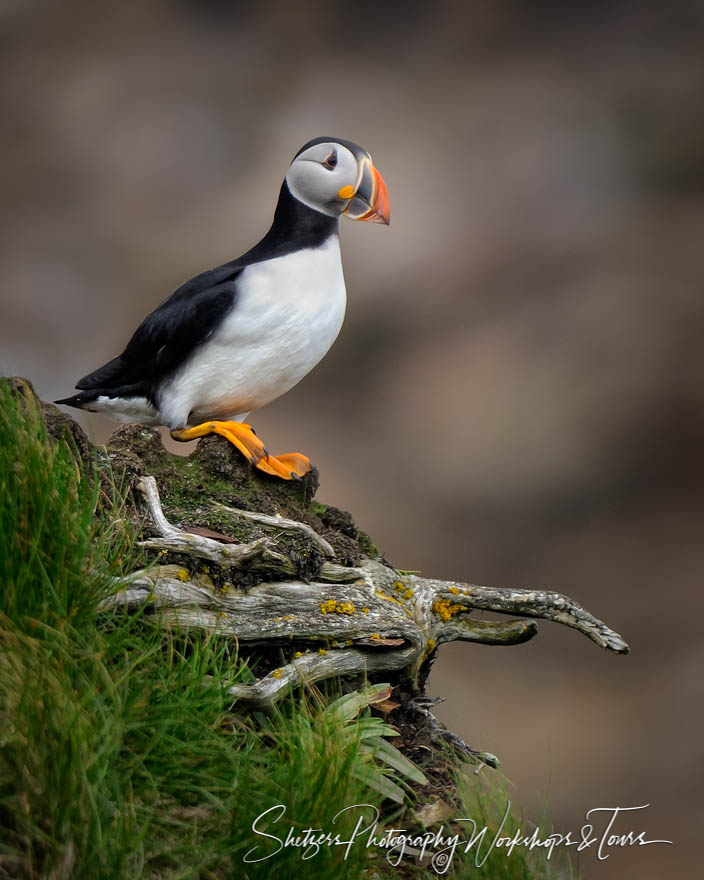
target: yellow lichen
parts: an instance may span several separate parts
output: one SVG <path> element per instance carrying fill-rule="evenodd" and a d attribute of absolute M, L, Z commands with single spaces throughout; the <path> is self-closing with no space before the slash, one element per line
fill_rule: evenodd
<path fill-rule="evenodd" d="M 365 607 L 361 609 L 362 613 L 366 614 L 370 613 L 370 609 L 366 607 Z"/>
<path fill-rule="evenodd" d="M 371 639 L 380 639 L 382 638 L 380 634 L 378 633 L 372 633 L 370 636 Z"/>
<path fill-rule="evenodd" d="M 282 677 L 283 671 L 282 669 L 278 669 L 274 671 L 273 670 L 272 674 L 275 678 L 279 679 Z"/>
<path fill-rule="evenodd" d="M 297 659 L 303 656 L 302 652 L 298 651 L 294 653 L 294 658 Z"/>
<path fill-rule="evenodd" d="M 327 651 L 325 649 L 321 648 L 317 652 L 321 655 L 326 655 L 327 653 Z"/>
<path fill-rule="evenodd" d="M 334 598 L 321 603 L 320 608 L 321 613 L 325 614 L 332 613 L 353 615 L 356 611 L 356 607 L 351 602 L 337 602 Z"/>
<path fill-rule="evenodd" d="M 463 606 L 459 604 L 453 604 L 447 599 L 436 599 L 433 603 L 432 610 L 440 616 L 442 620 L 447 621 L 453 616 L 465 610 Z"/>
<path fill-rule="evenodd" d="M 177 571 L 176 576 L 181 582 L 186 582 L 189 578 L 189 573 L 185 568 L 181 568 Z"/>

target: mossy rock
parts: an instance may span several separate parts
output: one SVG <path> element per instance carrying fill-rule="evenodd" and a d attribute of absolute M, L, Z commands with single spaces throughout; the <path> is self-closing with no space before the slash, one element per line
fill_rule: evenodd
<path fill-rule="evenodd" d="M 15 376 L 4 380 L 13 395 L 20 395 L 40 412 L 50 438 L 69 444 L 84 467 L 97 463 L 101 484 L 101 496 L 119 504 L 135 529 L 146 537 L 153 533 L 144 515 L 144 506 L 133 490 L 139 476 L 152 475 L 157 481 L 165 514 L 170 521 L 182 528 L 207 529 L 239 543 L 250 541 L 265 535 L 276 535 L 278 548 L 295 562 L 299 577 L 313 580 L 323 560 L 319 550 L 303 536 L 287 532 L 277 533 L 270 528 L 217 509 L 213 502 L 245 510 L 284 517 L 306 523 L 329 542 L 335 551 L 334 561 L 342 565 L 356 566 L 365 558 L 376 558 L 378 552 L 368 536 L 357 527 L 350 513 L 314 500 L 319 484 L 317 468 L 300 481 L 285 481 L 256 470 L 225 438 L 215 435 L 202 438 L 189 456 L 176 455 L 165 449 L 159 429 L 136 424 L 123 426 L 115 432 L 105 446 L 93 447 L 79 423 L 53 405 L 39 400 L 30 382 Z"/>

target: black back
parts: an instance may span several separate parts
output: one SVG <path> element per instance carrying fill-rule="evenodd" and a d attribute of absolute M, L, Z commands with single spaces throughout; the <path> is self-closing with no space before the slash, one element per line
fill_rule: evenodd
<path fill-rule="evenodd" d="M 284 180 L 272 225 L 265 237 L 244 255 L 226 264 L 204 272 L 184 283 L 143 320 L 120 355 L 80 380 L 76 386 L 85 393 L 56 402 L 79 406 L 102 395 L 113 397 L 145 396 L 158 410 L 159 390 L 165 379 L 184 363 L 197 348 L 208 340 L 237 305 L 239 275 L 248 265 L 288 254 L 301 249 L 318 247 L 338 230 L 338 220 L 306 206 L 293 197 Z"/>

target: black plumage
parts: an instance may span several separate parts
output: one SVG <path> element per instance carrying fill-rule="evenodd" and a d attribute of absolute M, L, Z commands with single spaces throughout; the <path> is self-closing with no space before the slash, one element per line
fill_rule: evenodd
<path fill-rule="evenodd" d="M 233 268 L 227 264 L 198 275 L 179 288 L 140 324 L 122 354 L 80 380 L 75 386 L 82 392 L 56 403 L 77 406 L 96 400 L 99 396 L 118 397 L 145 397 L 158 409 L 158 388 L 164 379 L 185 362 L 191 353 L 211 336 L 235 304 L 237 296 L 236 279 L 242 267 Z"/>
<path fill-rule="evenodd" d="M 247 265 L 285 255 L 301 249 L 319 247 L 338 227 L 338 220 L 304 205 L 292 196 L 284 180 L 280 193 L 272 226 L 260 242 L 239 258 L 201 273 L 183 284 L 142 321 L 122 353 L 75 384 L 81 393 L 55 402 L 80 408 L 102 396 L 112 398 L 144 397 L 159 410 L 159 392 L 164 381 L 183 365 L 194 351 L 211 337 L 228 314 L 236 307 L 238 295 L 237 284 L 238 276 Z"/>

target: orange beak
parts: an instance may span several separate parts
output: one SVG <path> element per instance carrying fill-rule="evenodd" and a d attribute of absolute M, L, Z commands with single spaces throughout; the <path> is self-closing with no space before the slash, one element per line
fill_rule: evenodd
<path fill-rule="evenodd" d="M 390 221 L 390 203 L 386 185 L 382 177 L 369 158 L 363 157 L 360 161 L 360 173 L 356 189 L 343 213 L 347 215 L 350 219 L 374 222 L 389 225 Z"/>

